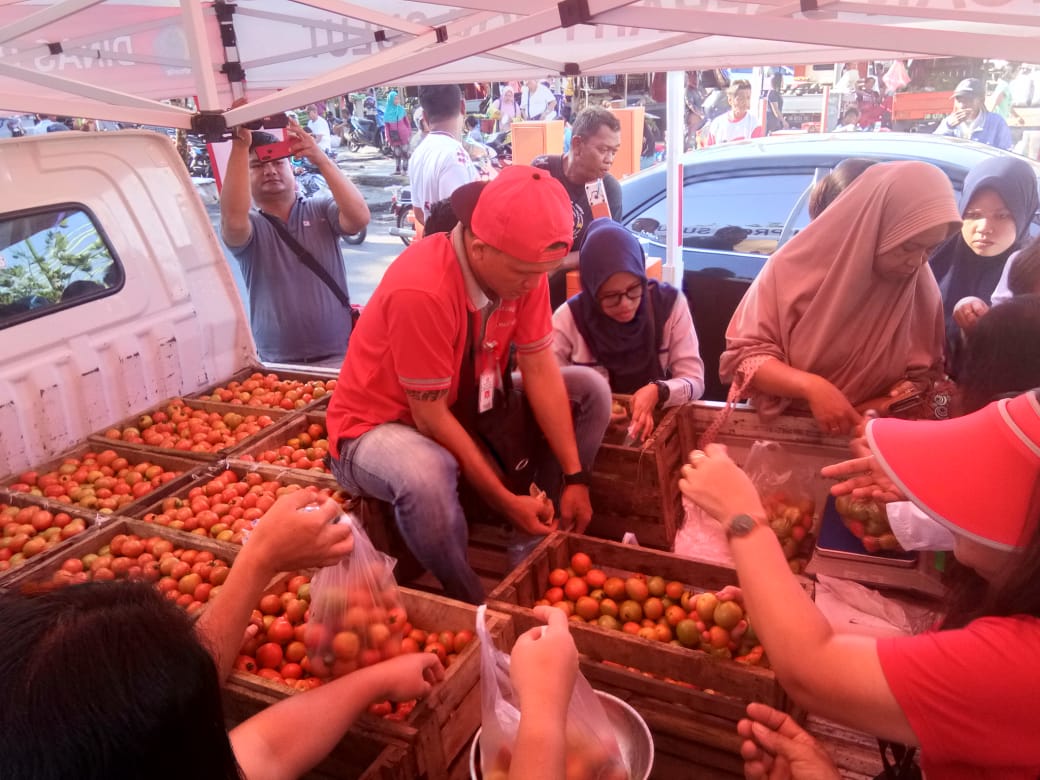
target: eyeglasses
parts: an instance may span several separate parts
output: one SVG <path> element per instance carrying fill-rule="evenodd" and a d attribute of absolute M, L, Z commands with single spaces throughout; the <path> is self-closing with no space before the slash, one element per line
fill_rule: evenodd
<path fill-rule="evenodd" d="M 644 282 L 637 282 L 625 290 L 620 292 L 607 294 L 599 297 L 598 301 L 603 308 L 613 308 L 620 305 L 623 298 L 634 301 L 639 300 L 643 294 Z"/>

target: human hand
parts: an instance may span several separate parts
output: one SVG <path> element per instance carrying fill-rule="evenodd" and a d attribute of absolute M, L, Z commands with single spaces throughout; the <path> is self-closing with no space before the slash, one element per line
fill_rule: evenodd
<path fill-rule="evenodd" d="M 386 700 L 401 701 L 425 697 L 430 691 L 435 683 L 442 681 L 445 676 L 445 670 L 437 656 L 432 653 L 406 653 L 368 667 L 374 675 L 378 675 L 382 687 L 381 693 L 374 701 Z"/>
<path fill-rule="evenodd" d="M 510 676 L 520 699 L 521 711 L 530 714 L 531 707 L 536 706 L 562 721 L 565 717 L 578 671 L 578 652 L 570 633 L 567 616 L 563 611 L 552 607 L 540 606 L 534 609 L 535 615 L 548 624 L 530 629 L 518 638 L 511 653 Z"/>
<path fill-rule="evenodd" d="M 690 455 L 690 462 L 682 467 L 682 477 L 679 482 L 680 491 L 706 512 L 721 522 L 727 522 L 737 514 L 746 513 L 761 519 L 766 514 L 759 495 L 750 479 L 728 455 L 725 445 L 711 444 L 703 450 L 694 450 Z"/>
<path fill-rule="evenodd" d="M 291 150 L 294 157 L 304 157 L 317 166 L 324 160 L 329 160 L 328 156 L 322 151 L 313 135 L 309 134 L 303 129 L 295 118 L 289 117 L 285 132 L 287 140 L 292 142 Z"/>
<path fill-rule="evenodd" d="M 841 391 L 823 377 L 815 376 L 806 395 L 811 411 L 819 426 L 825 433 L 836 434 L 847 434 L 862 420 L 861 416 Z"/>
<path fill-rule="evenodd" d="M 863 439 L 855 439 L 849 444 L 856 458 L 827 466 L 821 469 L 821 475 L 826 478 L 842 480 L 831 487 L 830 493 L 836 496 L 851 494 L 854 498 L 869 499 L 884 503 L 907 500 L 901 491 L 883 471 Z"/>
<path fill-rule="evenodd" d="M 816 741 L 788 715 L 761 703 L 750 703 L 747 708 L 748 718 L 738 722 L 737 732 L 744 740 L 741 747 L 741 755 L 745 762 L 745 777 L 749 780 L 835 780 L 841 777 L 831 758 Z"/>
<path fill-rule="evenodd" d="M 960 299 L 956 304 L 953 311 L 953 318 L 956 324 L 961 328 L 966 330 L 971 329 L 984 314 L 989 310 L 989 306 L 979 298 L 971 296 Z"/>
<path fill-rule="evenodd" d="M 560 501 L 560 529 L 566 531 L 573 531 L 577 533 L 584 533 L 591 520 L 593 511 L 591 505 L 588 487 L 583 485 L 569 485 L 564 487 Z"/>
<path fill-rule="evenodd" d="M 353 534 L 349 524 L 331 522 L 342 513 L 341 507 L 330 498 L 317 503 L 314 494 L 304 489 L 281 496 L 255 525 L 241 555 L 255 555 L 261 566 L 272 573 L 333 565 L 353 550 Z"/>
<path fill-rule="evenodd" d="M 628 429 L 630 434 L 638 440 L 646 440 L 653 431 L 654 425 L 653 412 L 657 405 L 659 396 L 658 387 L 654 384 L 649 384 L 636 391 L 632 398 L 632 421 Z"/>
<path fill-rule="evenodd" d="M 554 515 L 554 511 L 551 500 L 543 496 L 535 497 L 518 495 L 514 495 L 506 511 L 507 516 L 518 529 L 532 535 L 546 535 L 558 529 L 558 522 Z"/>

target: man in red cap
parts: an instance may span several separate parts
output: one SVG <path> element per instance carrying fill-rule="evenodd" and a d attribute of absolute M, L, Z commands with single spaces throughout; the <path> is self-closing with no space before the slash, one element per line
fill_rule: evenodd
<path fill-rule="evenodd" d="M 485 596 L 480 581 L 467 562 L 467 525 L 459 499 L 459 473 L 491 510 L 509 519 L 516 531 L 516 553 L 557 527 L 583 531 L 591 517 L 587 475 L 610 418 L 610 392 L 606 381 L 588 367 L 559 368 L 551 349 L 552 329 L 546 274 L 558 268 L 571 246 L 574 219 L 565 189 L 544 171 L 519 165 L 506 168 L 494 181 L 466 184 L 455 191 L 450 202 L 461 223 L 449 234 L 434 234 L 412 245 L 389 267 L 356 328 L 327 414 L 334 473 L 346 490 L 393 503 L 397 525 L 412 552 L 441 582 L 450 596 L 480 604 Z M 537 428 L 543 433 L 549 451 L 514 452 Z M 511 347 L 515 347 L 521 376 L 514 378 L 506 371 Z M 510 384 L 522 390 L 532 419 L 522 422 L 522 408 Z M 515 434 L 503 441 L 495 437 L 519 418 Z M 559 520 L 551 503 L 532 483 L 551 497 L 558 496 Z"/>

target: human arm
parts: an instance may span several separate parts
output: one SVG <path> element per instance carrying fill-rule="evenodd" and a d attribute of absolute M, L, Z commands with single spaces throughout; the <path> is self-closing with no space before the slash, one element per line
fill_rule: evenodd
<path fill-rule="evenodd" d="M 249 211 L 252 204 L 249 167 L 249 149 L 252 139 L 251 131 L 242 127 L 235 129 L 220 196 L 221 236 L 226 245 L 230 247 L 241 247 L 248 243 L 252 236 L 252 229 L 249 217 Z"/>
<path fill-rule="evenodd" d="M 385 699 L 404 700 L 422 697 L 429 693 L 433 683 L 444 679 L 444 670 L 435 654 L 427 653 L 409 653 L 362 669 L 305 692 L 290 696 L 263 710 L 231 731 L 229 737 L 237 761 L 246 780 L 285 780 L 302 776 L 328 754 L 371 703 Z M 286 739 L 286 734 L 292 732 L 292 739 Z"/>
<path fill-rule="evenodd" d="M 847 433 L 860 423 L 862 418 L 841 391 L 821 376 L 794 368 L 776 358 L 772 358 L 763 363 L 754 375 L 750 385 L 758 392 L 775 396 L 805 400 L 809 404 L 811 412 L 822 430 L 833 433 Z"/>
<path fill-rule="evenodd" d="M 855 438 L 850 443 L 850 448 L 857 457 L 821 468 L 821 474 L 824 478 L 841 480 L 830 488 L 831 495 L 839 496 L 849 494 L 858 499 L 870 499 L 884 503 L 901 501 L 905 501 L 906 497 L 898 487 L 887 475 L 877 462 L 863 438 Z"/>
<path fill-rule="evenodd" d="M 954 120 L 951 125 L 950 118 L 956 115 L 950 115 L 942 120 L 933 132 L 933 134 L 944 136 L 950 136 L 955 134 L 954 127 L 959 124 L 959 120 Z"/>
<path fill-rule="evenodd" d="M 524 381 L 524 392 L 540 427 L 565 474 L 572 474 L 582 470 L 575 437 L 569 399 L 558 364 L 547 344 L 541 350 L 530 352 L 518 349 L 518 365 Z M 592 512 L 588 487 L 583 485 L 566 485 L 560 498 L 561 530 L 573 530 L 581 534 L 591 521 Z"/>
<path fill-rule="evenodd" d="M 670 379 L 666 380 L 669 390 L 669 395 L 662 407 L 667 408 L 696 400 L 702 396 L 704 391 L 704 364 L 699 352 L 699 342 L 687 299 L 680 291 L 668 320 L 665 325 L 668 347 L 667 359 Z"/>
<path fill-rule="evenodd" d="M 318 505 L 309 491 L 300 490 L 280 497 L 257 523 L 235 561 L 219 594 L 202 613 L 196 625 L 196 631 L 213 656 L 221 681 L 226 678 L 238 653 L 253 609 L 270 580 L 279 572 L 330 565 L 339 561 L 353 549 L 353 539 L 349 525 L 331 523 L 341 512 L 340 506 L 329 498 Z"/>
<path fill-rule="evenodd" d="M 370 211 L 361 193 L 339 168 L 337 164 L 322 150 L 314 136 L 307 133 L 291 117 L 286 132 L 293 143 L 293 156 L 305 157 L 316 166 L 328 185 L 339 211 L 338 221 L 340 230 L 347 236 L 359 231 L 369 223 Z"/>
<path fill-rule="evenodd" d="M 682 471 L 681 492 L 722 523 L 727 523 L 737 514 L 749 514 L 758 524 L 748 535 L 730 537 L 730 548 L 737 570 L 747 611 L 778 679 L 794 700 L 815 714 L 886 739 L 917 745 L 917 739 L 883 672 L 875 638 L 836 633 L 791 573 L 778 539 L 765 522 L 765 512 L 755 486 L 719 445 L 709 445 L 703 453 L 695 451 Z"/>
<path fill-rule="evenodd" d="M 510 675 L 519 698 L 520 708 L 520 722 L 509 775 L 511 779 L 540 778 L 544 780 L 564 780 L 566 766 L 565 743 L 567 711 L 578 671 L 578 653 L 569 629 L 566 615 L 560 610 L 550 607 L 535 607 L 535 615 L 548 624 L 530 629 L 518 638 L 511 653 Z"/>

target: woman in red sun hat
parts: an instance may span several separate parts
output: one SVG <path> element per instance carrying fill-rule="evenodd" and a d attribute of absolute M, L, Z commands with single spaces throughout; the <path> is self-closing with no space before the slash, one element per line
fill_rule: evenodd
<path fill-rule="evenodd" d="M 954 555 L 974 573 L 949 596 L 939 629 L 916 636 L 880 639 L 836 633 L 791 575 L 776 536 L 770 532 L 756 488 L 719 444 L 692 453 L 679 485 L 685 494 L 726 526 L 747 609 L 778 677 L 792 698 L 811 712 L 890 741 L 921 748 L 921 766 L 927 779 L 991 778 L 1033 780 L 1040 776 L 1040 717 L 1035 709 L 1040 690 L 1040 433 L 1040 390 L 989 404 L 973 414 L 942 422 L 875 419 L 866 424 L 866 442 L 872 454 L 860 463 L 867 476 L 909 500 L 954 536 Z M 748 777 L 840 777 L 824 751 L 785 714 L 754 703 L 739 727 Z"/>

